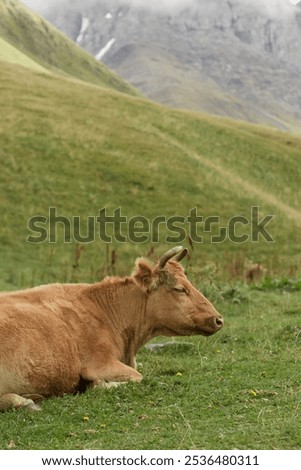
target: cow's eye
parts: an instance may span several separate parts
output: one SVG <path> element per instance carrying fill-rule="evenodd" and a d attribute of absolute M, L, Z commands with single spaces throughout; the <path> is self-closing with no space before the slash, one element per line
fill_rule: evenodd
<path fill-rule="evenodd" d="M 188 294 L 188 290 L 181 286 L 177 286 L 172 289 L 175 290 L 175 291 Z"/>

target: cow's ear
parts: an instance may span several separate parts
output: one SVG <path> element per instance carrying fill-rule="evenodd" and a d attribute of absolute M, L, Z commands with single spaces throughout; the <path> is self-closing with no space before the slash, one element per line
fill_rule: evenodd
<path fill-rule="evenodd" d="M 134 272 L 132 276 L 135 283 L 144 290 L 148 290 L 152 287 L 153 283 L 153 271 L 151 266 L 148 262 L 148 261 L 143 258 L 138 258 L 135 264 L 135 268 Z"/>

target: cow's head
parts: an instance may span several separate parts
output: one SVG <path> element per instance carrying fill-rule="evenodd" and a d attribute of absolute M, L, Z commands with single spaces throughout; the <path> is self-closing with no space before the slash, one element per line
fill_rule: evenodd
<path fill-rule="evenodd" d="M 169 336 L 201 334 L 206 336 L 214 334 L 222 328 L 223 324 L 223 319 L 213 306 L 188 280 L 179 262 L 187 254 L 188 250 L 181 247 L 175 247 L 164 254 L 157 264 L 153 266 L 144 258 L 139 258 L 136 262 L 136 268 L 133 274 L 134 282 L 142 288 L 148 296 L 147 307 L 154 321 L 154 328 L 157 329 L 157 334 Z"/>

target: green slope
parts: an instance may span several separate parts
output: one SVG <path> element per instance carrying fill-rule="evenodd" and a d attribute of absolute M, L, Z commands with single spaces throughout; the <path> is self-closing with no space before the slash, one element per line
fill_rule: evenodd
<path fill-rule="evenodd" d="M 234 243 L 228 240 L 222 243 L 210 244 L 210 233 L 204 233 L 202 224 L 198 230 L 204 237 L 204 243 L 194 245 L 194 266 L 201 268 L 210 260 L 218 264 L 225 275 L 230 274 L 247 259 L 263 262 L 269 271 L 294 273 L 300 266 L 299 237 L 301 221 L 300 205 L 301 199 L 301 140 L 297 137 L 269 129 L 224 119 L 216 119 L 192 113 L 172 110 L 145 100 L 50 74 L 41 74 L 26 68 L 3 63 L 0 70 L 0 107 L 5 118 L 0 125 L 0 212 L 1 216 L 0 271 L 1 287 L 12 288 L 59 280 L 94 280 L 109 271 L 106 263 L 107 249 L 96 233 L 96 241 L 85 245 L 77 266 L 75 255 L 76 243 L 62 243 L 63 231 L 58 229 L 58 243 L 29 244 L 26 240 L 31 233 L 27 225 L 30 218 L 36 215 L 48 217 L 49 207 L 56 207 L 58 215 L 69 217 L 82 216 L 81 234 L 86 235 L 87 216 L 97 216 L 100 208 L 107 207 L 108 215 L 116 208 L 121 207 L 123 216 L 143 215 L 151 221 L 158 216 L 188 216 L 190 209 L 196 207 L 203 217 L 220 216 L 223 227 L 232 216 L 241 215 L 250 219 L 250 206 L 260 206 L 260 217 L 272 213 L 275 217 L 268 228 L 276 242 L 268 243 L 261 238 L 258 242 Z M 127 243 L 112 243 L 117 250 L 116 270 L 127 273 L 134 256 L 147 253 L 152 243 L 137 244 L 127 240 Z M 160 246 L 154 243 L 156 257 L 168 244 L 164 242 L 166 234 L 175 235 L 161 225 Z M 241 225 L 237 227 L 237 234 L 250 231 L 250 227 Z M 214 234 L 220 227 L 213 223 Z"/>
<path fill-rule="evenodd" d="M 23 56 L 19 56 L 19 64 L 31 67 L 33 62 L 51 71 L 69 76 L 91 83 L 115 89 L 119 91 L 134 95 L 139 94 L 136 90 L 102 64 L 98 62 L 89 54 L 79 47 L 49 23 L 43 19 L 38 15 L 26 7 L 17 0 L 0 0 L 0 38 L 21 52 Z M 24 61 L 24 56 L 29 57 L 28 62 Z"/>
<path fill-rule="evenodd" d="M 0 36 L 0 60 L 3 61 L 20 65 L 24 66 L 37 71 L 44 72 L 48 72 L 46 68 L 43 67 L 16 48 L 11 45 L 11 44 L 4 40 Z"/>

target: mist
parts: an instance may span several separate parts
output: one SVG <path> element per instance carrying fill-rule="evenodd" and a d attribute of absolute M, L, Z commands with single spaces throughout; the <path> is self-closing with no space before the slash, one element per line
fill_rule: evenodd
<path fill-rule="evenodd" d="M 151 10 L 156 10 L 172 12 L 177 12 L 184 9 L 189 8 L 196 8 L 200 2 L 200 0 L 152 0 L 151 2 L 148 0 L 111 0 L 111 2 L 107 0 L 45 0 L 20 0 L 29 7 L 33 9 L 38 11 L 42 11 L 54 6 L 54 5 L 69 4 L 70 6 L 74 5 L 76 8 L 80 5 L 85 6 L 92 3 L 102 3 L 107 4 L 108 8 L 110 4 L 118 3 L 137 8 L 145 8 Z"/>
<path fill-rule="evenodd" d="M 178 12 L 185 9 L 197 8 L 200 3 L 198 0 L 153 0 L 150 2 L 147 0 L 121 0 L 121 4 L 122 3 L 135 7 L 151 9 L 153 10 L 166 11 L 170 13 L 174 12 Z"/>
<path fill-rule="evenodd" d="M 155 11 L 165 12 L 171 15 L 176 14 L 187 9 L 200 10 L 206 5 L 206 11 L 209 6 L 207 2 L 210 2 L 210 9 L 214 9 L 219 10 L 219 5 L 222 0 L 135 0 L 52 0 L 20 0 L 25 4 L 32 9 L 42 13 L 55 6 L 59 7 L 63 4 L 67 4 L 77 9 L 81 6 L 86 6 L 92 3 L 101 3 L 106 4 L 109 11 L 111 5 L 115 3 Z M 232 0 L 233 5 L 238 4 L 245 4 L 250 11 L 254 7 L 269 16 L 280 16 L 291 13 L 296 8 L 295 4 L 301 0 L 251 0 Z"/>
<path fill-rule="evenodd" d="M 151 2 L 148 0 L 120 0 L 118 2 L 136 7 L 142 7 L 151 10 L 164 11 L 170 14 L 175 13 L 175 14 L 185 9 L 193 9 L 202 10 L 205 5 L 206 10 L 211 3 L 210 7 L 218 12 L 220 5 L 222 1 L 226 2 L 226 0 L 152 0 Z M 254 8 L 259 10 L 271 16 L 280 16 L 286 13 L 292 12 L 296 6 L 301 0 L 232 0 L 233 6 L 240 4 L 245 4 L 250 10 Z"/>
<path fill-rule="evenodd" d="M 122 3 L 133 6 L 156 10 L 162 10 L 167 11 L 170 13 L 176 13 L 185 9 L 201 9 L 203 5 L 209 1 L 211 4 L 215 4 L 218 8 L 219 3 L 224 0 L 152 0 L 151 2 L 148 0 L 118 0 Z M 252 0 L 234 0 L 232 4 L 244 4 L 257 7 L 258 8 L 269 12 L 272 14 L 281 14 L 286 11 L 290 11 L 293 7 L 292 1 L 296 4 L 301 0 Z"/>

